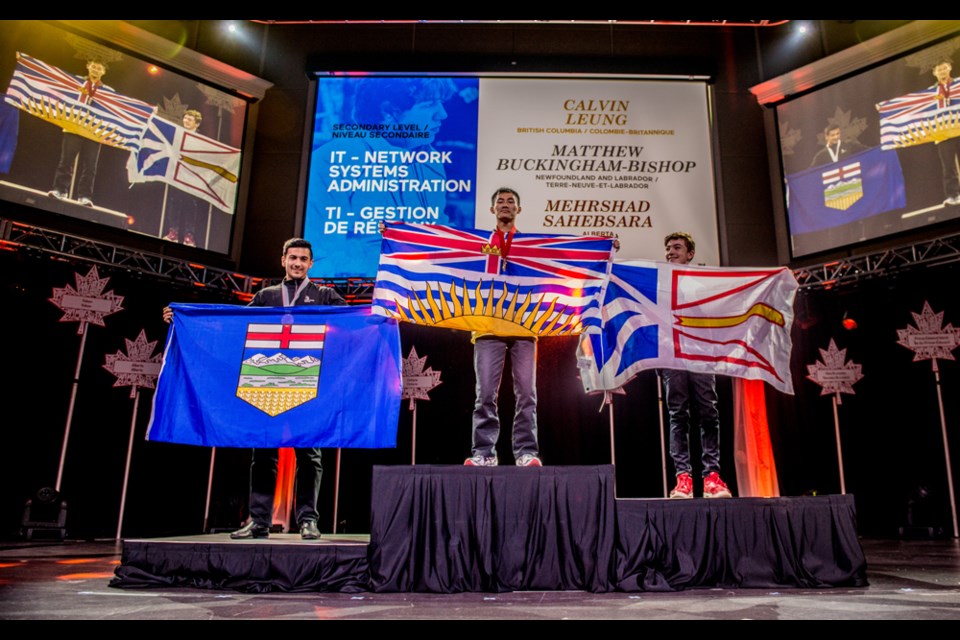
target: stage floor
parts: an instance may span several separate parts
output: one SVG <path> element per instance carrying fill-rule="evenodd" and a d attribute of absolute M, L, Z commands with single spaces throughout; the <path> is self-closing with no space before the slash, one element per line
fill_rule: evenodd
<path fill-rule="evenodd" d="M 108 586 L 120 561 L 122 547 L 112 540 L 86 542 L 0 541 L 0 620 L 444 620 L 672 620 L 814 620 L 960 620 L 960 542 L 953 540 L 862 539 L 869 586 L 856 588 L 816 589 L 692 589 L 668 593 L 608 593 L 529 591 L 493 594 L 487 593 L 434 594 L 418 593 L 281 593 L 252 594 L 189 588 L 116 589 Z M 309 544 L 289 535 L 291 545 L 303 546 L 333 542 L 333 535 Z M 364 536 L 345 536 L 363 544 Z M 270 536 L 275 545 L 283 536 Z"/>

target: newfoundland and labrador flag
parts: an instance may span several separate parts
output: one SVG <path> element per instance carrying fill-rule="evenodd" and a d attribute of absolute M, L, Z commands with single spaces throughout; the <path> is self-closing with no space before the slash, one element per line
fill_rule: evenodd
<path fill-rule="evenodd" d="M 147 440 L 206 446 L 269 448 L 288 447 L 395 448 L 401 393 L 401 365 L 399 330 L 395 320 L 372 314 L 369 306 L 320 306 L 264 307 L 177 303 L 169 305 L 175 310 L 147 431 Z"/>
<path fill-rule="evenodd" d="M 614 264 L 602 295 L 601 326 L 582 335 L 578 351 L 578 365 L 585 391 L 615 390 L 644 370 L 654 368 L 678 369 L 765 381 L 782 392 L 793 394 L 790 364 L 793 303 L 799 284 L 788 268 L 728 268 L 698 267 L 648 261 L 625 261 Z"/>
<path fill-rule="evenodd" d="M 599 319 L 598 295 L 608 267 L 613 240 L 605 237 L 516 233 L 512 237 L 500 238 L 491 231 L 430 224 L 389 223 L 384 230 L 378 271 L 373 300 L 374 312 L 415 324 L 484 332 L 507 336 L 575 335 Z"/>
<path fill-rule="evenodd" d="M 150 121 L 142 137 L 140 147 L 127 158 L 127 177 L 131 184 L 152 181 L 160 181 L 202 200 L 229 214 L 234 213 L 241 156 L 241 150 L 189 130 L 154 116 Z"/>

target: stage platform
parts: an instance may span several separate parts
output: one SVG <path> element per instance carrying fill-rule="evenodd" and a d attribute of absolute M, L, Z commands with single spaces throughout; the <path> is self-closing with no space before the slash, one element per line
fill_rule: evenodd
<path fill-rule="evenodd" d="M 695 588 L 822 588 L 867 586 L 865 558 L 856 531 L 854 496 L 669 500 L 665 499 L 616 499 L 612 465 L 527 468 L 508 467 L 476 468 L 448 465 L 374 467 L 370 536 L 326 535 L 315 541 L 302 541 L 297 534 L 274 534 L 263 540 L 234 541 L 226 533 L 175 538 L 124 540 L 121 563 L 110 586 L 132 588 L 183 586 L 251 592 L 412 592 L 435 593 L 581 590 L 589 592 L 674 591 Z"/>

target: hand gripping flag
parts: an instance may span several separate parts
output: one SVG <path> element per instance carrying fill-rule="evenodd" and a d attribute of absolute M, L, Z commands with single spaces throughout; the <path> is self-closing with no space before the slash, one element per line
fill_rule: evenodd
<path fill-rule="evenodd" d="M 69 73 L 18 51 L 16 67 L 4 100 L 15 107 L 73 133 L 110 146 L 134 151 L 139 148 L 140 141 L 148 122 L 156 111 L 156 106 L 122 95 L 102 84 L 92 93 L 85 90 L 86 79 Z"/>
<path fill-rule="evenodd" d="M 931 142 L 937 142 L 960 135 L 960 78 L 951 80 L 949 86 L 935 85 L 921 91 L 911 93 L 878 103 L 876 107 L 880 115 L 881 149 L 896 149 Z"/>
<path fill-rule="evenodd" d="M 401 360 L 398 324 L 394 320 L 371 314 L 369 306 L 250 307 L 229 305 L 171 304 L 174 313 L 147 433 L 147 440 L 220 447 L 313 447 L 380 448 L 395 447 L 401 392 Z"/>
<path fill-rule="evenodd" d="M 415 324 L 484 332 L 504 336 L 576 335 L 586 326 L 599 324 L 598 294 L 608 266 L 613 240 L 603 237 L 516 233 L 502 239 L 492 232 L 451 226 L 390 223 L 384 229 L 379 268 L 373 298 L 374 312 Z"/>
<path fill-rule="evenodd" d="M 615 262 L 602 295 L 601 326 L 581 336 L 578 352 L 578 362 L 585 391 L 612 390 L 624 385 L 641 371 L 652 368 L 679 369 L 766 381 L 780 391 L 793 394 L 790 364 L 793 303 L 798 285 L 793 273 L 785 268 L 762 269 L 697 267 L 648 261 Z"/>
<path fill-rule="evenodd" d="M 241 150 L 188 130 L 154 116 L 150 121 L 143 136 L 140 148 L 129 156 L 127 163 L 128 180 L 131 184 L 149 181 L 160 181 L 211 204 L 221 210 L 233 214 L 235 206 Z"/>

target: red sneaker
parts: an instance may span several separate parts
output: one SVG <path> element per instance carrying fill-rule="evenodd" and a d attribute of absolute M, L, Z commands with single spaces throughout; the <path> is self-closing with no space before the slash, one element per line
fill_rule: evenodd
<path fill-rule="evenodd" d="M 669 497 L 672 499 L 688 499 L 693 498 L 693 488 L 692 479 L 690 475 L 684 472 L 677 475 L 677 483 L 674 489 L 670 493 Z"/>
<path fill-rule="evenodd" d="M 712 472 L 703 479 L 704 484 L 703 495 L 704 498 L 731 498 L 732 495 L 727 486 L 717 472 Z"/>

